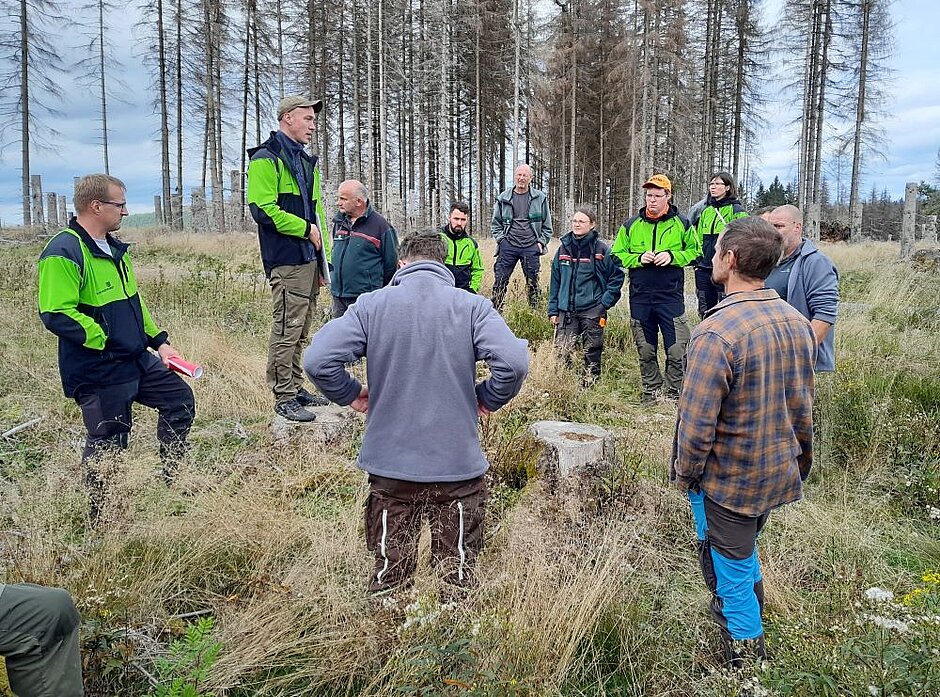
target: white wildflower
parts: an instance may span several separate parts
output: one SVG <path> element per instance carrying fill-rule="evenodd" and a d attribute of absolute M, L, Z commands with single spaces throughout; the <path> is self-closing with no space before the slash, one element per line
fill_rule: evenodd
<path fill-rule="evenodd" d="M 882 628 L 902 633 L 907 632 L 909 628 L 908 624 L 900 620 L 873 615 L 865 615 L 865 617 L 875 625 Z"/>
<path fill-rule="evenodd" d="M 935 507 L 933 506 L 929 506 L 929 518 L 934 521 L 940 522 L 940 508 Z"/>
<path fill-rule="evenodd" d="M 868 685 L 868 693 L 873 696 L 871 697 L 876 697 L 880 694 L 880 690 L 877 686 L 873 685 Z"/>
<path fill-rule="evenodd" d="M 869 601 L 878 603 L 879 602 L 890 602 L 894 599 L 894 595 L 892 591 L 875 587 L 871 587 L 865 591 L 865 596 Z"/>

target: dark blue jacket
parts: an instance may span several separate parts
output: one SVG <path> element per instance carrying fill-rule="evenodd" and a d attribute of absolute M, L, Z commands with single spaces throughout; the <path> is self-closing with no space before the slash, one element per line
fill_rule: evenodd
<path fill-rule="evenodd" d="M 548 317 L 554 316 L 561 312 L 587 312 L 600 306 L 605 312 L 620 300 L 625 273 L 619 258 L 610 253 L 610 247 L 599 239 L 597 231 L 593 230 L 579 241 L 571 231 L 561 238 L 561 244 L 552 262 L 548 309 Z"/>
<path fill-rule="evenodd" d="M 374 211 L 370 203 L 363 215 L 351 225 L 348 216 L 341 212 L 335 215 L 332 222 L 332 271 L 331 292 L 333 296 L 345 298 L 356 298 L 361 294 L 379 289 L 388 284 L 396 272 L 398 259 L 398 242 L 396 232 L 382 215 Z"/>

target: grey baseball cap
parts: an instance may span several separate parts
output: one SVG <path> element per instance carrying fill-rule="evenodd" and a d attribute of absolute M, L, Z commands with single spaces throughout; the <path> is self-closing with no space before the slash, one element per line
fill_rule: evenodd
<path fill-rule="evenodd" d="M 315 113 L 319 113 L 323 107 L 323 100 L 299 95 L 293 95 L 283 98 L 278 105 L 277 118 L 279 120 L 287 113 L 297 108 L 306 107 L 312 107 Z"/>

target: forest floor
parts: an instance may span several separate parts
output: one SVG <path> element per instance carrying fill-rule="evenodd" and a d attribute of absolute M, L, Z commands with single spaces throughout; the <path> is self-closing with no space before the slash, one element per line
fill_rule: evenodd
<path fill-rule="evenodd" d="M 286 437 L 272 430 L 272 400 L 263 380 L 271 305 L 253 234 L 199 236 L 135 230 L 127 232 L 147 305 L 186 357 L 205 366 L 205 376 L 193 382 L 198 408 L 190 457 L 171 489 L 158 476 L 154 412 L 137 407 L 130 449 L 112 463 L 104 523 L 90 530 L 79 462 L 83 431 L 77 405 L 62 395 L 56 364 L 56 342 L 36 316 L 36 264 L 40 243 L 0 247 L 0 433 L 39 417 L 42 421 L 0 442 L 0 552 L 7 582 L 26 581 L 66 587 L 82 612 L 86 688 L 89 695 L 676 695 L 940 695 L 940 275 L 898 262 L 896 244 L 822 245 L 839 267 L 846 310 L 837 322 L 837 372 L 818 379 L 816 462 L 802 502 L 774 512 L 759 544 L 767 592 L 767 637 L 771 661 L 758 671 L 731 674 L 718 668 L 717 633 L 709 618 L 687 503 L 665 475 L 676 407 L 668 403 L 641 408 L 638 371 L 626 298 L 610 313 L 602 378 L 589 389 L 554 355 L 548 319 L 524 306 L 522 280 L 515 277 L 505 319 L 532 346 L 532 373 L 516 400 L 481 423 L 481 440 L 492 465 L 486 542 L 477 589 L 459 605 L 441 605 L 434 575 L 423 571 L 411 592 L 379 604 L 364 593 L 371 559 L 362 539 L 365 475 L 353 466 L 365 420 L 345 410 L 339 429 L 295 427 Z M 527 432 L 528 425 L 543 418 L 598 424 L 615 434 L 619 455 L 617 472 L 600 486 L 594 514 L 565 522 L 532 474 L 539 450 Z M 486 295 L 492 282 L 493 240 L 483 240 Z"/>

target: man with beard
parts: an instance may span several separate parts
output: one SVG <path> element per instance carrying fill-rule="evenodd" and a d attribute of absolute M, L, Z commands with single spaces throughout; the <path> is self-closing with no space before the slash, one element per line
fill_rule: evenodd
<path fill-rule="evenodd" d="M 454 202 L 451 206 L 447 224 L 440 231 L 446 250 L 444 263 L 454 276 L 456 287 L 472 293 L 479 293 L 483 272 L 483 267 L 477 242 L 469 235 L 468 226 L 470 208 L 465 202 Z"/>
<path fill-rule="evenodd" d="M 726 665 L 741 668 L 749 658 L 765 658 L 762 618 L 764 590 L 755 542 L 772 509 L 799 499 L 812 464 L 814 369 L 817 341 L 809 321 L 764 284 L 784 250 L 782 236 L 761 218 L 749 217 L 731 221 L 719 239 L 712 259 L 713 280 L 724 286 L 726 295 L 694 330 L 688 347 L 686 385 L 680 397 L 670 477 L 688 495 L 694 517 L 701 570 L 712 596 L 711 611 L 720 628 Z"/>

